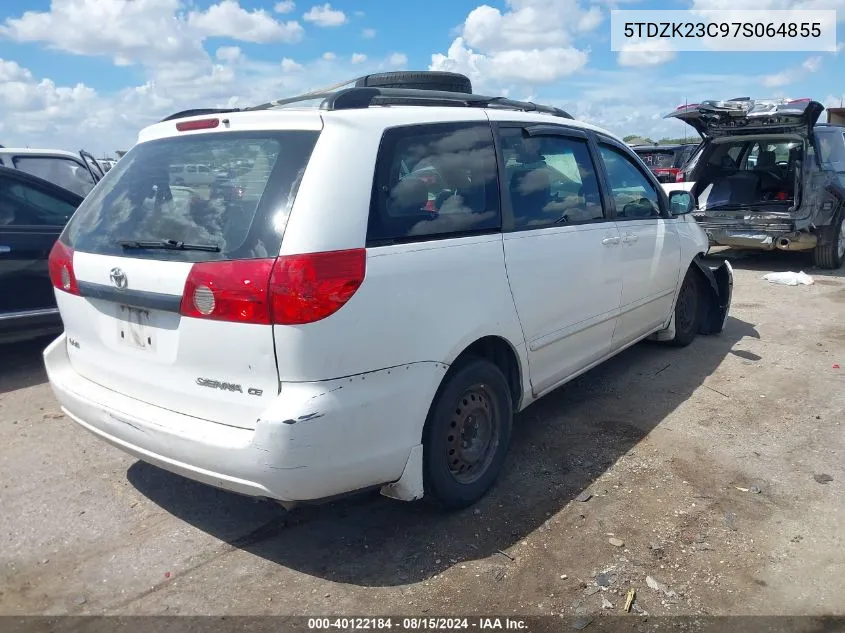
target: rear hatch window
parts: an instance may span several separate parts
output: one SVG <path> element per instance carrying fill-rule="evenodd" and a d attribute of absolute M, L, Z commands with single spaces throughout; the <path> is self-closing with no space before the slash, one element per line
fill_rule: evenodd
<path fill-rule="evenodd" d="M 668 168 L 679 167 L 675 164 L 676 152 L 673 150 L 654 150 L 652 151 L 637 151 L 637 153 L 648 167 L 652 169 L 659 168 Z"/>
<path fill-rule="evenodd" d="M 126 241 L 151 242 L 171 240 L 217 248 L 206 250 L 131 250 L 131 257 L 184 261 L 247 259 L 278 255 L 291 202 L 317 139 L 318 131 L 291 130 L 281 132 L 240 132 L 201 134 L 150 141 L 137 145 L 122 158 L 77 212 L 63 236 L 63 241 L 76 251 L 106 255 L 127 256 Z"/>

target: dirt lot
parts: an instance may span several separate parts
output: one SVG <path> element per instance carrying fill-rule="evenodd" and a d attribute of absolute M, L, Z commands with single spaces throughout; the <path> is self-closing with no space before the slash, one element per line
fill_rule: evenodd
<path fill-rule="evenodd" d="M 61 416 L 44 378 L 39 355 L 44 341 L 0 350 L 0 613 L 243 614 L 540 614 L 620 612 L 627 589 L 637 589 L 636 608 L 655 614 L 845 614 L 845 505 L 842 492 L 845 481 L 845 368 L 845 316 L 845 271 L 822 274 L 797 255 L 751 255 L 733 260 L 737 276 L 732 315 L 722 336 L 701 338 L 683 351 L 642 343 L 542 400 L 519 416 L 512 449 L 502 481 L 478 507 L 452 516 L 374 496 L 288 513 L 271 503 L 256 502 L 196 484 L 139 462 L 97 440 Z M 816 277 L 813 287 L 773 286 L 759 278 L 768 270 L 803 269 Z M 576 499 L 585 490 L 593 496 L 585 502 Z"/>

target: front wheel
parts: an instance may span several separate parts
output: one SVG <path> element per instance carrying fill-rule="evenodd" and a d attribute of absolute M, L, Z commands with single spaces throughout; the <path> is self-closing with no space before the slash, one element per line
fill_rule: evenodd
<path fill-rule="evenodd" d="M 444 508 L 457 509 L 471 505 L 483 497 L 496 480 L 502 467 L 509 444 L 512 426 L 513 408 L 510 388 L 502 372 L 495 364 L 483 359 L 472 359 L 460 365 L 446 380 L 434 402 L 427 421 L 424 436 L 424 476 L 426 496 Z"/>
<path fill-rule="evenodd" d="M 814 251 L 814 257 L 816 265 L 820 268 L 825 269 L 839 269 L 845 262 L 845 212 L 840 211 L 834 220 L 832 225 L 823 229 L 827 234 L 826 244 L 817 246 Z"/>
<path fill-rule="evenodd" d="M 674 316 L 675 335 L 670 344 L 680 347 L 688 345 L 695 339 L 700 327 L 702 310 L 702 298 L 699 288 L 699 279 L 697 274 L 693 269 L 689 269 L 684 279 L 676 302 Z"/>

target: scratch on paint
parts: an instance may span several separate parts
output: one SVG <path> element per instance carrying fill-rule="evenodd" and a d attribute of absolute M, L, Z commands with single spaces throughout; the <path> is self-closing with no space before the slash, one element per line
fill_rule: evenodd
<path fill-rule="evenodd" d="M 315 399 L 329 394 L 333 392 L 343 388 L 343 384 L 338 386 L 328 391 L 312 396 L 311 399 Z"/>
<path fill-rule="evenodd" d="M 283 420 L 283 424 L 293 425 L 299 422 L 314 420 L 324 416 L 325 413 L 316 412 L 300 416 L 296 419 L 291 419 Z"/>

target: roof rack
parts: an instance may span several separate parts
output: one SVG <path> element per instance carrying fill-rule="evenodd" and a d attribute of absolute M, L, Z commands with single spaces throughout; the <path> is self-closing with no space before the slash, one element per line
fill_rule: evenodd
<path fill-rule="evenodd" d="M 343 90 L 331 91 L 311 92 L 288 98 L 271 101 L 263 104 L 244 108 L 216 109 L 193 109 L 181 111 L 164 118 L 161 122 L 193 116 L 236 112 L 265 110 L 296 103 L 320 100 L 320 109 L 331 111 L 357 109 L 364 109 L 371 106 L 402 105 L 489 108 L 542 113 L 568 119 L 574 119 L 569 113 L 560 108 L 504 98 L 465 93 L 437 91 L 420 89 L 361 87 L 354 87 Z"/>
<path fill-rule="evenodd" d="M 282 99 L 251 107 L 244 110 L 263 110 L 300 102 L 322 99 L 321 109 L 330 111 L 368 108 L 375 105 L 402 105 L 492 108 L 531 112 L 538 112 L 569 119 L 574 119 L 570 114 L 559 108 L 505 98 L 463 93 L 436 91 L 420 89 L 360 87 L 355 87 L 332 92 L 310 93 L 289 98 Z"/>

